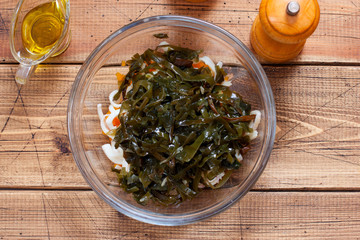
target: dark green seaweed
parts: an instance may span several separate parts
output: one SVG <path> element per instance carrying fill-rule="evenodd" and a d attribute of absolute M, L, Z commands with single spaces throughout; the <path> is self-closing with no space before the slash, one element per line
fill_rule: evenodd
<path fill-rule="evenodd" d="M 238 169 L 241 165 L 234 155 L 238 152 L 245 154 L 249 149 L 249 138 L 246 134 L 253 130 L 249 128 L 249 122 L 256 117 L 250 114 L 251 106 L 242 100 L 241 96 L 221 84 L 224 80 L 226 74 L 224 70 L 217 66 L 215 79 L 208 65 L 196 70 L 192 65 L 198 61 L 200 51 L 193 50 L 167 44 L 165 53 L 160 46 L 154 50 L 148 49 L 142 54 L 136 54 L 127 62 L 129 70 L 120 86 L 116 99 L 122 95 L 123 100 L 119 116 L 121 124 L 118 128 L 114 139 L 116 147 L 121 147 L 124 151 L 126 160 L 130 165 L 130 171 L 112 169 L 117 173 L 120 185 L 128 192 L 133 194 L 134 198 L 141 204 L 145 204 L 151 199 L 164 205 L 178 204 L 187 199 L 192 199 L 204 188 L 219 188 L 228 180 L 233 170 Z M 224 175 L 217 184 L 212 185 L 210 180 L 220 174 Z M 126 94 L 126 90 L 131 83 L 134 87 Z"/>

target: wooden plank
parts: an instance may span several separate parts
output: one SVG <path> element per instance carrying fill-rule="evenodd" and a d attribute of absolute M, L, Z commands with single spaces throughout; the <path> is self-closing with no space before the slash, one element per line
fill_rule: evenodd
<path fill-rule="evenodd" d="M 277 135 L 275 145 L 267 168 L 254 188 L 259 189 L 360 189 L 360 142 L 360 105 L 359 67 L 294 66 L 290 67 L 265 67 L 274 92 L 277 111 Z M 2 85 L 0 92 L 0 187 L 51 187 L 55 188 L 70 187 L 88 188 L 72 159 L 67 138 L 66 121 L 67 104 L 71 85 L 79 68 L 75 65 L 57 66 L 44 66 L 38 69 L 31 81 L 20 89 L 13 79 L 16 65 L 0 65 L 0 78 Z M 110 83 L 117 69 L 108 68 L 100 75 Z M 103 86 L 99 89 L 104 92 L 98 99 L 105 102 L 107 94 L 112 90 Z M 90 113 L 96 122 L 95 103 Z"/>
<path fill-rule="evenodd" d="M 0 75 L 3 85 L 2 90 L 4 90 L 0 103 L 1 120 L 0 147 L 0 181 L 2 186 L 24 187 L 28 186 L 37 187 L 51 187 L 66 186 L 88 188 L 76 166 L 72 157 L 67 135 L 66 117 L 68 100 L 71 87 L 79 66 L 45 67 L 40 67 L 35 75 L 27 85 L 21 86 L 17 85 L 14 80 L 15 66 L 11 65 L 1 65 Z"/>
<path fill-rule="evenodd" d="M 7 239 L 160 239 L 264 239 L 302 239 L 308 237 L 315 239 L 354 239 L 360 235 L 360 217 L 359 213 L 360 203 L 360 193 L 313 193 L 251 192 L 228 210 L 214 217 L 196 224 L 174 227 L 155 226 L 139 222 L 124 216 L 113 209 L 91 191 L 0 191 L 0 239 Z"/>
<path fill-rule="evenodd" d="M 354 187 L 359 184 L 360 162 L 358 141 L 360 137 L 359 78 L 356 68 L 291 66 L 286 68 L 272 67 L 267 67 L 266 71 L 272 86 L 277 110 L 277 134 L 274 149 L 268 167 L 261 179 L 267 181 L 259 181 L 256 187 L 274 187 L 276 181 L 283 188 L 321 188 L 325 186 L 336 189 L 341 186 Z M 334 179 L 340 182 L 335 183 Z M 268 184 L 271 178 L 271 184 Z"/>
<path fill-rule="evenodd" d="M 229 31 L 250 47 L 249 36 L 251 26 L 258 12 L 260 1 L 232 0 L 223 1 L 211 0 L 201 3 L 193 3 L 180 0 L 169 1 L 165 0 L 154 1 L 150 0 L 118 1 L 114 0 L 100 1 L 91 0 L 71 1 L 71 19 L 72 41 L 68 50 L 62 56 L 48 60 L 49 62 L 60 63 L 81 63 L 98 44 L 109 35 L 124 25 L 139 19 L 150 16 L 171 14 L 191 16 L 209 21 Z M 360 0 L 345 0 L 340 2 L 335 0 L 320 0 L 321 16 L 320 22 L 317 30 L 308 40 L 303 53 L 292 62 L 305 63 L 333 62 L 354 63 L 358 64 L 360 60 L 360 32 L 358 28 L 360 21 Z M 9 0 L 3 0 L 0 7 L 0 62 L 14 63 L 8 46 L 10 23 L 14 8 L 17 2 Z"/>

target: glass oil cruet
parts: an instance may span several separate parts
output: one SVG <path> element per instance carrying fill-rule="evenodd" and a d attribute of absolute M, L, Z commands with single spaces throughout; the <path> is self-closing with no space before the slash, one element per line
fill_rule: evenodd
<path fill-rule="evenodd" d="M 20 0 L 15 9 L 11 24 L 10 39 L 10 48 L 13 56 L 20 64 L 16 73 L 15 78 L 18 83 L 23 84 L 27 82 L 37 66 L 48 58 L 56 56 L 64 52 L 70 44 L 71 35 L 69 27 L 70 13 L 70 0 L 55 0 L 51 1 L 45 0 Z"/>

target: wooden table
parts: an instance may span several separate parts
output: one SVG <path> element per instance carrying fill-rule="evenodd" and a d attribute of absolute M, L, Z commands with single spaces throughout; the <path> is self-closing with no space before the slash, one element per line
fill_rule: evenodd
<path fill-rule="evenodd" d="M 163 227 L 150 225 L 133 220 L 117 212 L 100 199 L 83 179 L 73 160 L 67 135 L 66 122 L 66 111 L 70 89 L 81 64 L 93 49 L 107 36 L 125 24 L 147 16 L 170 14 L 186 15 L 203 19 L 223 27 L 249 46 L 249 34 L 252 23 L 258 12 L 260 0 L 212 0 L 202 3 L 191 3 L 178 0 L 75 0 L 71 2 L 71 18 L 72 41 L 69 49 L 61 56 L 50 60 L 39 68 L 28 84 L 22 86 L 15 84 L 14 77 L 17 65 L 10 52 L 8 42 L 10 19 L 17 1 L 11 0 L 0 0 L 0 163 L 0 239 L 253 239 L 306 238 L 359 239 L 360 233 L 360 29 L 360 0 L 319 0 L 321 11 L 321 19 L 317 30 L 308 40 L 302 54 L 290 63 L 282 65 L 264 65 L 274 93 L 277 111 L 277 134 L 274 148 L 266 169 L 252 190 L 242 199 L 226 211 L 210 219 L 191 225 L 176 227 Z"/>

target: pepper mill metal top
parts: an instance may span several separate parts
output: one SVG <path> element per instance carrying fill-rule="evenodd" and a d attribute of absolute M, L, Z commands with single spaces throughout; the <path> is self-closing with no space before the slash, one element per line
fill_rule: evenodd
<path fill-rule="evenodd" d="M 300 10 L 300 6 L 298 2 L 294 1 L 292 1 L 288 3 L 286 10 L 287 14 L 291 16 L 294 16 L 298 14 Z"/>

